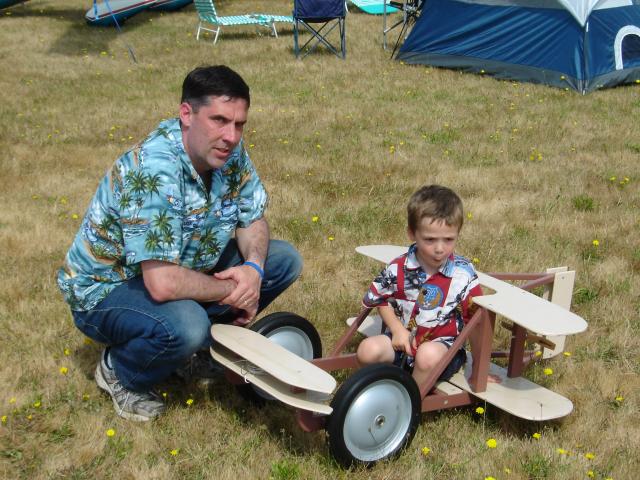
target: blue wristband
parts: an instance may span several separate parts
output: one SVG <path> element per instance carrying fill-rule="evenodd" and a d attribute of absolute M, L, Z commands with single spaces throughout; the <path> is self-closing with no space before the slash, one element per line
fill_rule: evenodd
<path fill-rule="evenodd" d="M 247 261 L 242 264 L 248 266 L 249 266 L 255 269 L 259 274 L 261 279 L 265 278 L 264 277 L 264 272 L 262 268 L 257 264 L 253 262 Z"/>

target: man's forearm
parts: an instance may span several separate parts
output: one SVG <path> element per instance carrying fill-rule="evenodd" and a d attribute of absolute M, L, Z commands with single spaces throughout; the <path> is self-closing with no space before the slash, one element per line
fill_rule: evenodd
<path fill-rule="evenodd" d="M 235 282 L 231 280 L 221 280 L 209 275 L 170 263 L 159 261 L 145 261 L 141 263 L 145 286 L 154 300 L 161 302 L 173 300 L 190 299 L 201 302 L 217 301 L 229 295 L 235 287 Z"/>
<path fill-rule="evenodd" d="M 245 261 L 251 261 L 263 266 L 267 255 L 269 240 L 269 227 L 265 217 L 254 222 L 246 228 L 238 228 L 236 231 L 236 238 L 239 249 Z"/>

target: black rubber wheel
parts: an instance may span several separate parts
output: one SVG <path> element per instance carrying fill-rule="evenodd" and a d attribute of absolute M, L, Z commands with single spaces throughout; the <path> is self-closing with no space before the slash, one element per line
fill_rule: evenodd
<path fill-rule="evenodd" d="M 284 348 L 306 360 L 322 357 L 322 346 L 320 337 L 315 327 L 306 319 L 296 314 L 288 312 L 275 312 L 264 317 L 252 325 L 250 329 L 256 331 Z M 240 395 L 247 400 L 257 405 L 264 405 L 265 401 L 274 399 L 270 395 L 251 384 L 244 384 L 237 387 Z"/>
<path fill-rule="evenodd" d="M 342 384 L 331 402 L 333 411 L 328 420 L 326 428 L 329 450 L 338 463 L 346 468 L 356 465 L 372 466 L 375 462 L 397 456 L 412 441 L 420 421 L 421 413 L 421 400 L 419 388 L 409 373 L 396 366 L 385 364 L 367 365 L 354 373 Z"/>

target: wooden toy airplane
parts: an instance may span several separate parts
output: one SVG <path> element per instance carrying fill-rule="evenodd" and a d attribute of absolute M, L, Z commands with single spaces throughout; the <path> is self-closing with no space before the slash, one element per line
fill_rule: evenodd
<path fill-rule="evenodd" d="M 568 415 L 573 407 L 570 400 L 522 377 L 523 370 L 536 353 L 525 351 L 526 342 L 538 345 L 539 358 L 550 358 L 562 352 L 565 336 L 586 331 L 587 323 L 569 310 L 575 273 L 563 268 L 554 268 L 543 273 L 523 274 L 477 274 L 482 288 L 493 291 L 473 299 L 479 308 L 440 363 L 422 385 L 417 385 L 407 370 L 388 364 L 370 365 L 359 369 L 345 380 L 334 394 L 337 381 L 327 372 L 358 367 L 354 353 L 343 353 L 356 334 L 373 335 L 383 332 L 380 316 L 370 314 L 373 309 L 365 307 L 358 316 L 347 320 L 349 326 L 328 356 L 322 357 L 320 338 L 315 329 L 307 320 L 292 313 L 282 312 L 269 315 L 252 325 L 251 330 L 227 325 L 213 325 L 211 330 L 215 345 L 211 348 L 212 357 L 230 370 L 230 380 L 243 384 L 249 382 L 263 398 L 275 398 L 295 408 L 299 425 L 307 432 L 325 428 L 331 453 L 341 465 L 368 464 L 397 455 L 411 442 L 423 412 L 472 404 L 480 399 L 512 414 L 530 420 L 548 420 Z M 469 354 L 467 364 L 447 382 L 437 382 L 438 378 L 453 356 L 476 328 L 481 338 L 480 347 L 473 357 Z M 356 252 L 386 263 L 407 251 L 407 247 L 384 245 L 359 246 Z M 512 332 L 509 352 L 491 352 L 491 343 L 497 314 L 505 319 L 502 324 Z M 507 369 L 491 363 L 492 357 L 508 358 Z M 541 285 L 546 289 L 540 298 L 527 291 Z M 501 383 L 487 383 L 489 373 L 500 377 Z M 504 280 L 527 282 L 517 287 Z"/>

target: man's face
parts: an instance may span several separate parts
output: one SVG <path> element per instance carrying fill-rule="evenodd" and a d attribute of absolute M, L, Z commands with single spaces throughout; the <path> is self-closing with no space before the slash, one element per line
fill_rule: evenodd
<path fill-rule="evenodd" d="M 180 104 L 180 118 L 183 128 L 182 132 L 184 147 L 196 171 L 201 175 L 208 171 L 221 168 L 225 163 L 233 150 L 240 142 L 248 114 L 248 103 L 243 99 L 211 96 L 209 105 L 203 106 L 196 112 L 187 102 Z"/>
<path fill-rule="evenodd" d="M 436 220 L 434 221 L 430 218 L 423 218 L 420 222 L 415 232 L 409 228 L 408 231 L 409 238 L 416 243 L 417 253 L 418 260 L 429 275 L 433 274 L 439 270 L 446 260 L 454 251 L 459 232 L 458 227 L 448 225 L 442 220 Z"/>

